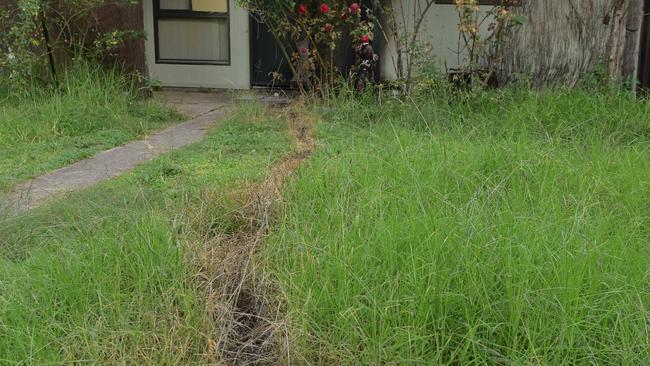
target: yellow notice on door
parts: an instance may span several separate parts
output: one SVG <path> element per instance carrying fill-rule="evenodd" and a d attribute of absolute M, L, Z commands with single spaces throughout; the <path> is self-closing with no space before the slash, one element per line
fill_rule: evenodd
<path fill-rule="evenodd" d="M 192 11 L 203 12 L 211 12 L 226 13 L 228 10 L 228 0 L 192 0 Z"/>

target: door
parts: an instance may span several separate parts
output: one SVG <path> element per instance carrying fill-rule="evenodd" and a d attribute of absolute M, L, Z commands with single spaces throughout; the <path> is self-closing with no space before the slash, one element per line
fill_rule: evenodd
<path fill-rule="evenodd" d="M 291 69 L 281 48 L 266 25 L 253 13 L 250 18 L 251 50 L 251 86 L 270 87 L 276 86 L 285 87 L 291 85 L 292 74 Z M 355 55 L 349 33 L 346 27 L 333 55 L 335 64 L 341 75 L 347 77 L 355 61 Z M 374 47 L 376 53 L 381 54 L 383 43 L 379 27 L 375 27 L 375 37 Z M 362 0 L 363 7 L 373 8 L 376 13 L 380 13 L 379 9 L 375 9 L 372 0 Z M 379 69 L 374 74 L 379 77 Z M 279 76 L 279 79 L 273 76 Z"/>
<path fill-rule="evenodd" d="M 147 64 L 150 76 L 165 86 L 245 89 L 250 87 L 248 36 L 249 32 L 247 12 L 236 4 L 236 0 L 146 0 L 144 4 L 145 30 L 147 34 L 146 49 Z"/>
<path fill-rule="evenodd" d="M 261 87 L 281 87 L 288 86 L 292 76 L 291 68 L 284 55 L 283 50 L 265 24 L 255 15 L 251 13 L 250 20 L 251 38 L 250 42 L 251 56 L 251 85 Z"/>

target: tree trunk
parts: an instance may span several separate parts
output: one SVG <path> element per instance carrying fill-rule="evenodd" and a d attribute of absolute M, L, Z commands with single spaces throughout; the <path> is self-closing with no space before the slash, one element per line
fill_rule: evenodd
<path fill-rule="evenodd" d="M 639 69 L 637 73 L 641 90 L 643 90 L 645 95 L 650 95 L 650 0 L 645 1 L 644 13 L 642 21 L 641 29 L 639 53 Z"/>
<path fill-rule="evenodd" d="M 627 16 L 627 8 L 626 0 L 615 0 L 613 11 L 612 21 L 607 53 L 607 67 L 609 78 L 612 83 L 617 83 L 620 81 L 622 56 L 625 45 L 625 27 Z"/>
<path fill-rule="evenodd" d="M 613 12 L 614 16 L 612 26 L 608 51 L 608 72 L 611 81 L 616 84 L 623 82 L 629 82 L 633 87 L 637 84 L 634 82 L 636 70 L 638 63 L 638 55 L 640 31 L 643 17 L 643 0 L 617 0 Z"/>
<path fill-rule="evenodd" d="M 630 3 L 628 7 L 628 13 L 625 30 L 626 35 L 625 44 L 623 51 L 621 66 L 621 76 L 623 80 L 629 82 L 630 82 L 632 89 L 636 86 L 636 81 L 632 82 L 631 81 L 636 79 L 639 57 L 639 50 L 641 30 L 643 21 L 643 14 L 644 0 L 630 0 Z"/>

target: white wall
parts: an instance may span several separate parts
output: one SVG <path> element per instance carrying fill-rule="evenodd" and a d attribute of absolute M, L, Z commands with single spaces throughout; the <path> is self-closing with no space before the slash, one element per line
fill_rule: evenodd
<path fill-rule="evenodd" d="M 459 18 L 455 5 L 445 4 L 435 4 L 427 13 L 424 23 L 420 30 L 419 40 L 425 42 L 432 47 L 433 63 L 442 71 L 451 68 L 456 68 L 459 64 L 459 34 L 458 30 Z M 405 25 L 410 34 L 413 29 L 416 0 L 393 0 L 397 21 Z M 381 74 L 384 79 L 391 80 L 396 78 L 396 73 L 394 63 L 396 59 L 395 46 L 392 40 L 384 48 L 381 57 Z M 486 6 L 481 8 L 486 9 L 491 8 Z"/>
<path fill-rule="evenodd" d="M 250 50 L 249 19 L 247 11 L 238 6 L 235 0 L 230 0 L 230 65 L 190 65 L 168 64 L 157 64 L 155 60 L 155 48 L 153 18 L 153 0 L 143 0 L 144 26 L 147 37 L 145 48 L 147 65 L 149 73 L 152 78 L 161 82 L 163 86 L 182 87 L 199 87 L 233 89 L 250 89 Z"/>

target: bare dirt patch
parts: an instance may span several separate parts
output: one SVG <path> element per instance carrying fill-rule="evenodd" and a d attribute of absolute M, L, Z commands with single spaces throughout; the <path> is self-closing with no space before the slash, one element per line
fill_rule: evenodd
<path fill-rule="evenodd" d="M 270 167 L 266 179 L 262 182 L 240 190 L 223 193 L 210 194 L 204 201 L 218 206 L 212 211 L 217 215 L 222 215 L 217 224 L 210 220 L 210 209 L 205 210 L 198 225 L 206 229 L 204 233 L 205 246 L 196 259 L 200 269 L 199 276 L 206 293 L 210 324 L 205 325 L 210 331 L 206 353 L 211 362 L 233 365 L 271 365 L 292 363 L 288 334 L 281 308 L 272 294 L 277 292 L 272 283 L 258 268 L 254 258 L 277 214 L 278 204 L 282 198 L 282 188 L 287 180 L 310 155 L 315 148 L 314 132 L 314 117 L 301 111 L 299 104 L 290 107 L 286 114 L 295 147 L 290 154 Z M 227 212 L 225 220 L 222 212 Z"/>

